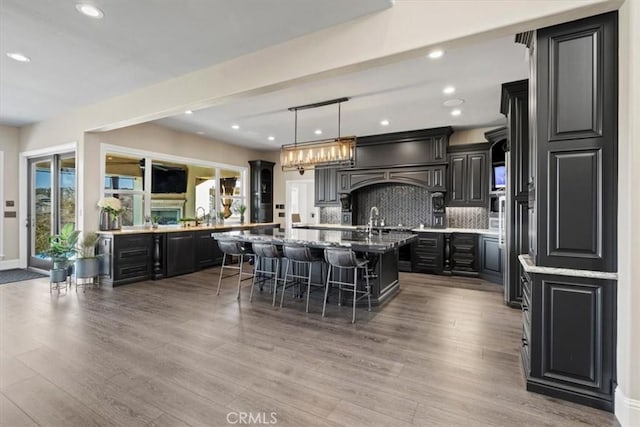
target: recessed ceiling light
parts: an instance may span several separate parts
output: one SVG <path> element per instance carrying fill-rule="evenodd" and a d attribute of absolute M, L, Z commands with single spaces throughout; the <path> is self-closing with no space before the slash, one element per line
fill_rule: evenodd
<path fill-rule="evenodd" d="M 186 110 L 184 113 L 184 114 L 189 115 L 193 114 L 193 111 L 191 110 Z"/>
<path fill-rule="evenodd" d="M 275 137 L 273 136 L 268 136 L 267 140 L 268 139 L 270 141 L 274 141 L 275 139 Z"/>
<path fill-rule="evenodd" d="M 240 128 L 240 126 L 238 124 L 234 124 L 230 127 L 235 130 L 241 129 Z"/>
<path fill-rule="evenodd" d="M 443 93 L 446 94 L 453 94 L 455 91 L 455 87 L 453 86 L 447 86 L 443 89 Z"/>
<path fill-rule="evenodd" d="M 431 51 L 428 55 L 429 58 L 433 59 L 437 59 L 443 56 L 444 52 L 443 50 L 433 50 L 435 51 Z"/>
<path fill-rule="evenodd" d="M 321 129 L 317 129 L 313 132 L 317 135 L 321 135 L 322 134 L 322 130 Z"/>
<path fill-rule="evenodd" d="M 460 109 L 455 109 L 451 111 L 451 115 L 454 116 L 460 116 L 462 112 L 461 111 Z"/>
<path fill-rule="evenodd" d="M 95 6 L 91 4 L 85 3 L 77 3 L 76 6 L 77 11 L 87 16 L 92 18 L 99 19 L 103 18 L 104 14 L 100 9 Z"/>
<path fill-rule="evenodd" d="M 383 120 L 381 120 L 380 123 L 381 126 L 388 126 L 390 124 L 389 120 L 385 119 Z"/>
<path fill-rule="evenodd" d="M 455 107 L 461 105 L 465 102 L 465 100 L 457 98 L 454 98 L 443 101 L 443 105 L 446 107 Z"/>
<path fill-rule="evenodd" d="M 13 59 L 19 62 L 23 62 L 25 63 L 30 62 L 30 58 L 23 54 L 16 52 L 10 52 L 6 54 L 9 58 Z"/>
<path fill-rule="evenodd" d="M 197 131 L 196 133 L 199 135 L 204 135 L 204 132 L 202 131 Z"/>

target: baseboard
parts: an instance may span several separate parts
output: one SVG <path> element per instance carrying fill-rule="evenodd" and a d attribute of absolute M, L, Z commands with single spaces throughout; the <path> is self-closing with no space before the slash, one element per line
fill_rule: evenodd
<path fill-rule="evenodd" d="M 0 261 L 0 270 L 4 270 L 20 268 L 20 260 L 18 259 L 13 259 L 9 260 L 6 260 Z"/>
<path fill-rule="evenodd" d="M 640 400 L 631 399 L 624 394 L 618 386 L 615 392 L 615 416 L 622 427 L 627 427 L 640 426 Z"/>

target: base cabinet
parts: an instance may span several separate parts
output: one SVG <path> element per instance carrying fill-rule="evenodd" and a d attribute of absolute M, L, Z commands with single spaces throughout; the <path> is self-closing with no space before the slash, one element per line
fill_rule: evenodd
<path fill-rule="evenodd" d="M 444 262 L 444 233 L 418 233 L 418 238 L 413 248 L 412 261 L 412 271 L 420 273 L 442 273 Z"/>
<path fill-rule="evenodd" d="M 454 274 L 477 276 L 478 272 L 477 260 L 478 256 L 478 234 L 460 233 L 452 233 L 450 241 L 451 253 L 450 259 L 451 271 Z"/>
<path fill-rule="evenodd" d="M 615 314 L 616 282 L 608 280 L 539 274 L 528 275 L 524 272 L 523 277 L 523 364 L 529 390 L 610 411 L 613 409 L 613 394 L 615 374 Z"/>
<path fill-rule="evenodd" d="M 152 278 L 153 266 L 153 234 L 137 234 L 135 235 L 101 235 L 98 245 L 98 252 L 101 256 L 100 275 L 100 279 L 101 283 L 112 286 L 118 286 L 124 284 L 147 280 Z"/>
<path fill-rule="evenodd" d="M 479 240 L 479 247 L 480 277 L 486 280 L 499 284 L 503 283 L 504 262 L 503 253 L 503 249 L 497 236 L 482 235 Z"/>

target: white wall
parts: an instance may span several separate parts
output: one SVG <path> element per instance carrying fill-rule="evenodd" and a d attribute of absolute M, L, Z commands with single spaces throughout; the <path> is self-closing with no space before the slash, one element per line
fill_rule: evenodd
<path fill-rule="evenodd" d="M 18 196 L 18 162 L 19 140 L 19 132 L 18 128 L 0 125 L 0 149 L 3 161 L 0 165 L 0 172 L 2 184 L 0 203 L 0 221 L 2 221 L 2 225 L 0 229 L 0 257 L 0 268 L 13 268 L 19 257 L 18 231 L 19 229 L 17 215 L 16 218 L 4 218 L 4 211 L 13 211 L 17 212 L 19 203 Z M 5 203 L 8 199 L 14 201 L 14 207 L 5 208 Z"/>
<path fill-rule="evenodd" d="M 636 1 L 628 0 L 619 11 L 620 38 L 619 59 L 620 72 L 619 91 L 619 115 L 618 236 L 618 274 L 617 365 L 617 383 L 615 409 L 617 417 L 623 426 L 640 426 L 640 243 L 640 192 L 637 187 L 640 180 L 640 92 L 640 4 Z"/>

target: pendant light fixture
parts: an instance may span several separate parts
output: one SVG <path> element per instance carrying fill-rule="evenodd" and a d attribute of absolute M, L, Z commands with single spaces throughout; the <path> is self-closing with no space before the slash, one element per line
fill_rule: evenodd
<path fill-rule="evenodd" d="M 350 100 L 345 97 L 302 106 L 290 107 L 288 111 L 293 111 L 295 115 L 294 120 L 294 143 L 282 145 L 281 150 L 281 165 L 283 171 L 289 171 L 296 170 L 302 175 L 306 169 L 313 169 L 316 165 L 339 166 L 352 166 L 354 162 L 356 140 L 356 136 L 345 137 L 341 137 L 341 103 Z M 297 139 L 298 123 L 298 111 L 301 110 L 317 108 L 333 104 L 337 104 L 338 120 L 338 133 L 336 138 L 310 141 L 299 143 Z"/>

